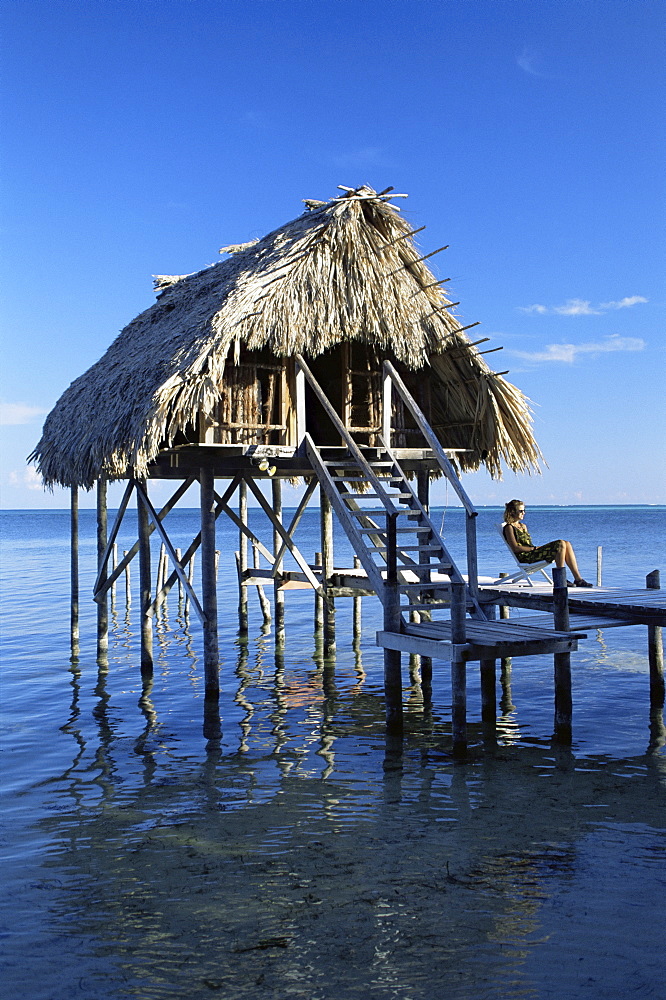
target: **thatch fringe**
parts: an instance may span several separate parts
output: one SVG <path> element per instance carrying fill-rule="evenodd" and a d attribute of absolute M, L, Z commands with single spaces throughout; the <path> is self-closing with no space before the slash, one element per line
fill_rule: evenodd
<path fill-rule="evenodd" d="M 202 414 L 211 414 L 222 390 L 226 364 L 237 364 L 241 350 L 266 349 L 279 358 L 301 353 L 312 358 L 344 341 L 362 341 L 413 370 L 432 364 L 433 422 L 446 429 L 443 444 L 473 449 L 462 467 L 476 468 L 483 460 L 493 475 L 500 475 L 502 460 L 514 471 L 537 467 L 539 453 L 532 436 L 528 403 L 517 389 L 494 374 L 473 349 L 450 310 L 451 304 L 413 241 L 413 230 L 383 195 L 363 186 L 325 203 L 308 202 L 308 211 L 257 242 L 226 247 L 234 255 L 191 275 L 155 277 L 158 301 L 134 320 L 118 336 L 103 357 L 69 387 L 45 422 L 43 435 L 32 455 L 46 484 L 91 486 L 99 475 L 120 479 L 130 472 L 142 475 L 160 450 L 167 448 Z"/>

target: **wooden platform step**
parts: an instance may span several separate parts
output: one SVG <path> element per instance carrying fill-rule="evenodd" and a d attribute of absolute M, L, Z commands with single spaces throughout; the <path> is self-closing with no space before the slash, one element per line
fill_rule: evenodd
<path fill-rule="evenodd" d="M 466 623 L 466 643 L 454 646 L 451 637 L 451 621 L 435 622 L 407 623 L 401 633 L 384 631 L 377 632 L 377 642 L 381 647 L 448 660 L 454 658 L 470 661 L 573 651 L 577 649 L 578 639 L 585 636 L 580 633 L 565 632 L 522 625 L 509 621 L 494 621 L 482 622 L 469 619 Z"/>

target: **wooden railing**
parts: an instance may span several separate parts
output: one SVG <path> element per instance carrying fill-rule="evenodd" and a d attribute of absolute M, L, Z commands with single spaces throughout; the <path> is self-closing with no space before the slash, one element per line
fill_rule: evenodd
<path fill-rule="evenodd" d="M 383 369 L 382 440 L 385 447 L 390 450 L 391 446 L 391 433 L 392 395 L 394 387 L 411 413 L 419 430 L 425 439 L 443 473 L 461 501 L 466 513 L 466 537 L 468 584 L 471 594 L 478 600 L 478 567 L 476 525 L 477 512 L 462 485 L 452 464 L 424 414 L 397 371 L 390 361 L 384 361 Z"/>

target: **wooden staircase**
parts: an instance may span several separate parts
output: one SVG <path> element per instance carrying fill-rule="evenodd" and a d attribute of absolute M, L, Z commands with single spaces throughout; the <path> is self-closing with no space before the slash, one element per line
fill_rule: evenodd
<path fill-rule="evenodd" d="M 309 461 L 364 569 L 371 587 L 381 600 L 394 628 L 401 629 L 417 613 L 422 620 L 430 620 L 434 610 L 450 609 L 453 583 L 465 587 L 464 580 L 431 519 L 384 437 L 380 435 L 381 446 L 372 448 L 359 445 L 345 426 L 302 358 L 296 360 L 314 393 L 341 437 L 343 447 L 332 448 L 318 445 L 308 432 L 304 437 L 303 445 Z M 475 618 L 485 619 L 472 588 L 467 588 L 465 605 Z"/>

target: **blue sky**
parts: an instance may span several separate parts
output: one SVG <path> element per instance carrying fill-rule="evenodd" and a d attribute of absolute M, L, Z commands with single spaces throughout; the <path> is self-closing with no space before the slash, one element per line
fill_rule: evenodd
<path fill-rule="evenodd" d="M 425 253 L 449 243 L 450 249 L 434 258 L 437 277 L 448 277 L 461 321 L 483 323 L 474 334 L 504 349 L 488 359 L 534 401 L 536 435 L 548 463 L 543 475 L 492 482 L 484 472 L 465 477 L 466 489 L 480 506 L 519 496 L 531 503 L 665 503 L 664 124 L 665 6 L 651 0 L 538 0 L 244 0 L 2 0 L 2 288 L 3 356 L 0 497 L 3 508 L 67 506 L 65 493 L 45 494 L 24 460 L 40 436 L 42 420 L 69 383 L 99 358 L 120 329 L 153 301 L 152 274 L 191 272 L 217 260 L 219 246 L 258 237 L 301 213 L 303 198 L 328 199 L 339 185 L 393 186 L 411 197 L 399 203 L 414 226 L 428 226 L 418 237 Z"/>

